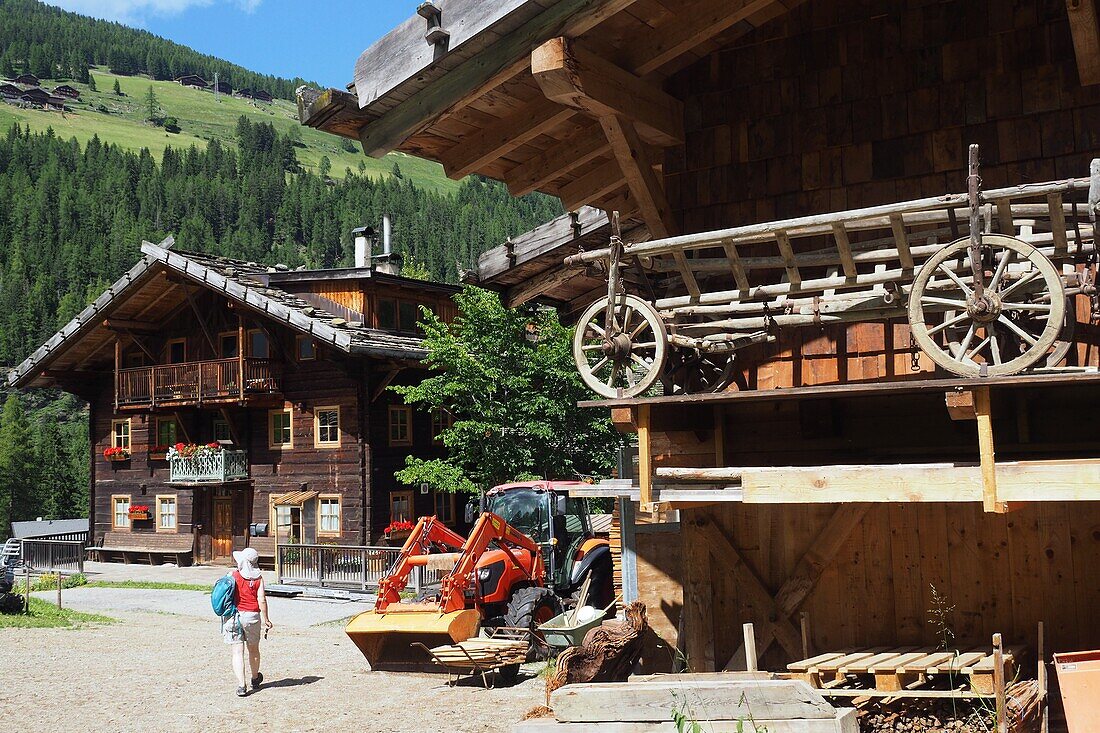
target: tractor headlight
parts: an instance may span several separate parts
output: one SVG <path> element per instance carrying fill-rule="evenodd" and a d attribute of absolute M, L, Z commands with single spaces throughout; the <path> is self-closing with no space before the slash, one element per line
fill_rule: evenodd
<path fill-rule="evenodd" d="M 482 567 L 477 570 L 476 576 L 478 581 L 483 583 L 489 580 L 491 575 L 490 567 Z"/>

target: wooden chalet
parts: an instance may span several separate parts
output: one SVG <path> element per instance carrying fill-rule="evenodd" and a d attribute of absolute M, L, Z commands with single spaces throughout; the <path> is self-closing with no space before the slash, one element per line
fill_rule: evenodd
<path fill-rule="evenodd" d="M 227 82 L 219 80 L 216 84 L 211 85 L 218 93 L 223 94 L 230 95 L 233 93 L 233 89 L 231 85 Z"/>
<path fill-rule="evenodd" d="M 240 97 L 268 103 L 272 102 L 273 98 L 271 94 L 265 91 L 248 88 L 243 88 L 236 91 L 236 95 Z"/>
<path fill-rule="evenodd" d="M 19 87 L 9 83 L 0 84 L 0 94 L 6 99 L 18 99 L 24 91 Z"/>
<path fill-rule="evenodd" d="M 451 494 L 436 494 L 397 484 L 394 477 L 410 454 L 431 457 L 443 450 L 438 437 L 448 416 L 413 411 L 386 387 L 420 380 L 424 354 L 416 323 L 422 305 L 450 319 L 454 286 L 400 278 L 380 263 L 336 270 L 296 270 L 171 249 L 170 243 L 142 245 L 143 259 L 11 373 L 7 381 L 15 387 L 57 387 L 88 400 L 91 442 L 90 537 L 108 557 L 218 561 L 249 544 L 269 558 L 274 552 L 273 527 L 298 541 L 365 545 L 379 541 L 389 521 L 434 513 L 463 528 L 462 508 Z M 174 455 L 179 443 L 206 449 L 186 448 Z"/>
<path fill-rule="evenodd" d="M 621 213 L 623 289 L 662 316 L 708 327 L 708 313 L 756 312 L 760 337 L 724 361 L 689 357 L 688 339 L 673 329 L 680 376 L 637 396 L 592 400 L 639 439 L 639 478 L 590 490 L 622 497 L 626 597 L 640 596 L 665 647 L 649 663 L 668 668 L 679 648 L 694 671 L 745 667 L 741 622 L 754 622 L 762 667 L 778 670 L 807 655 L 938 646 L 947 627 L 961 650 L 988 648 L 993 632 L 1035 654 L 1038 621 L 1045 622 L 1047 652 L 1100 648 L 1100 626 L 1093 621 L 1100 547 L 1100 439 L 1088 416 L 1100 401 L 1097 344 L 1090 165 L 1100 149 L 1100 27 L 1096 0 L 967 0 L 864 2 L 853 0 L 514 0 L 498 2 L 432 2 L 361 54 L 349 90 L 301 90 L 298 103 L 303 124 L 359 141 L 370 156 L 397 150 L 440 162 L 453 178 L 478 173 L 504 181 L 515 195 L 537 190 L 558 196 L 573 213 L 485 254 L 469 278 L 505 292 L 510 305 L 539 297 L 576 316 L 607 297 L 610 228 L 604 213 Z M 1076 253 L 1054 275 L 1070 285 L 1061 348 L 1038 370 L 1003 376 L 955 376 L 919 348 L 896 296 L 908 296 L 920 257 L 982 231 L 968 222 L 968 200 L 984 230 Z M 845 320 L 820 307 L 854 284 L 874 281 L 880 310 L 858 321 Z M 982 192 L 967 194 L 970 143 L 980 144 Z M 714 391 L 696 389 L 717 369 L 727 379 Z M 893 271 L 870 247 L 886 247 L 901 264 Z M 879 229 L 874 242 L 845 222 Z M 657 523 L 634 524 L 639 511 Z M 1039 204 L 1018 201 L 1033 191 Z"/>
<path fill-rule="evenodd" d="M 79 99 L 81 95 L 79 90 L 69 85 L 63 85 L 65 84 L 54 87 L 53 92 L 53 96 L 62 97 L 70 99 Z"/>
<path fill-rule="evenodd" d="M 26 86 L 38 87 L 40 83 L 38 77 L 32 74 L 27 73 L 17 76 L 11 80 L 13 83 Z"/>
<path fill-rule="evenodd" d="M 200 76 L 192 74 L 186 74 L 175 79 L 176 82 L 184 86 L 202 89 L 208 89 L 212 85 Z"/>

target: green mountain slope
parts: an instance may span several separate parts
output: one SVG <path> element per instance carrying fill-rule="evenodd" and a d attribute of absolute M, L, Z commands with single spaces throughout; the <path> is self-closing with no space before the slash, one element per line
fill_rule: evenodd
<path fill-rule="evenodd" d="M 235 131 L 238 119 L 243 115 L 252 121 L 272 123 L 280 134 L 299 137 L 297 157 L 303 167 L 314 172 L 320 172 L 322 159 L 327 157 L 330 163 L 330 178 L 343 179 L 347 169 L 374 177 L 390 176 L 396 162 L 405 178 L 421 188 L 443 193 L 456 192 L 461 184 L 446 178 L 440 165 L 398 153 L 377 160 L 364 155 L 358 145 L 298 124 L 296 106 L 279 98 L 270 104 L 229 96 L 183 86 L 173 81 L 158 81 L 142 76 L 120 76 L 95 67 L 91 73 L 98 91 L 90 91 L 88 84 L 65 81 L 81 91 L 81 99 L 70 101 L 71 112 L 26 109 L 0 103 L 0 130 L 7 130 L 14 121 L 42 133 L 51 127 L 60 138 L 75 137 L 84 144 L 96 134 L 101 140 L 135 152 L 147 147 L 158 160 L 166 147 L 183 148 L 195 145 L 203 149 L 208 141 L 215 139 L 226 145 L 236 145 Z M 157 98 L 163 116 L 177 118 L 181 132 L 173 134 L 144 120 L 147 114 L 145 98 L 151 85 Z M 112 92 L 116 79 L 124 95 L 118 96 Z M 46 89 L 57 85 L 44 82 Z"/>

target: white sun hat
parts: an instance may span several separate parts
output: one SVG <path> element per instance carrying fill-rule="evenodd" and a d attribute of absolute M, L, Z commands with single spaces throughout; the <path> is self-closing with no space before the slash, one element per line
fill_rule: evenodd
<path fill-rule="evenodd" d="M 253 548 L 249 547 L 242 550 L 233 552 L 232 556 L 242 577 L 248 580 L 255 580 L 261 576 L 261 572 L 258 566 L 259 556 L 257 551 Z"/>

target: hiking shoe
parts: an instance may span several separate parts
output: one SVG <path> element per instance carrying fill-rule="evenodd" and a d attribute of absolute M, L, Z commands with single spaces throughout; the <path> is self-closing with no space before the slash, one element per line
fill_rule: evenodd
<path fill-rule="evenodd" d="M 262 673 L 259 673 L 251 679 L 251 684 L 254 691 L 258 689 L 263 681 L 263 677 Z"/>
<path fill-rule="evenodd" d="M 239 697 L 244 697 L 248 695 L 247 690 L 245 686 L 239 686 L 236 690 L 236 695 Z"/>

